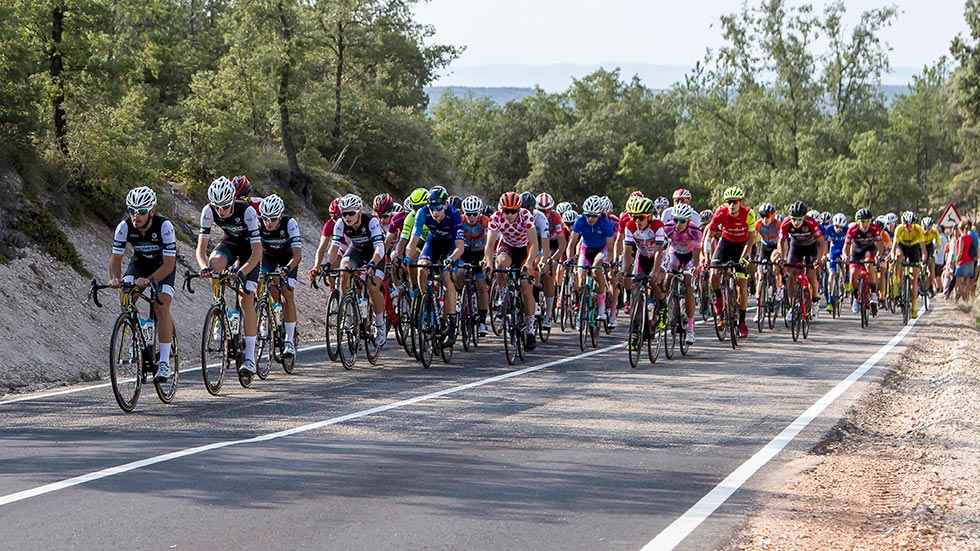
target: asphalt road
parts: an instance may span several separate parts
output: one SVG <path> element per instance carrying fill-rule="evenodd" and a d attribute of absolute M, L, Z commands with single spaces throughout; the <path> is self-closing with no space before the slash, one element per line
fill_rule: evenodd
<path fill-rule="evenodd" d="M 557 333 L 519 366 L 508 367 L 496 337 L 474 353 L 457 352 L 453 366 L 436 361 L 429 371 L 409 362 L 392 341 L 378 368 L 361 361 L 353 372 L 326 362 L 322 349 L 301 353 L 296 376 L 277 373 L 246 391 L 231 376 L 220 398 L 206 394 L 197 371 L 184 374 L 176 402 L 167 407 L 146 387 L 135 415 L 120 413 L 108 387 L 0 404 L 0 549 L 233 549 L 237 550 L 300 549 L 641 549 L 901 330 L 898 316 L 884 315 L 865 331 L 849 313 L 843 320 L 819 319 L 806 343 L 793 343 L 787 329 L 750 337 L 737 352 L 718 342 L 702 325 L 690 356 L 629 368 L 621 330 L 600 340 L 601 352 L 580 358 L 576 335 Z M 724 544 L 762 494 L 748 486 L 736 492 L 681 543 L 680 549 L 708 549 Z M 864 387 L 858 384 L 793 440 L 788 449 L 809 449 L 835 420 L 834 415 Z M 887 367 L 916 332 L 943 330 L 933 313 L 875 366 Z M 93 480 L 62 487 L 44 486 L 93 473 Z M 755 477 L 779 470 L 785 452 L 766 465 Z M 544 366 L 515 376 L 491 379 L 529 366 Z M 103 470 L 151 458 L 155 459 L 110 473 Z M 879 378 L 885 370 L 873 368 L 863 380 Z M 157 456 L 185 450 L 169 461 Z M 301 426 L 295 434 L 272 434 Z M 213 449 L 185 451 L 219 442 Z"/>

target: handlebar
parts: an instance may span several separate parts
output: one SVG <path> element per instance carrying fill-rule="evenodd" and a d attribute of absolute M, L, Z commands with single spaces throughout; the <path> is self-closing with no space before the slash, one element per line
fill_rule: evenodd
<path fill-rule="evenodd" d="M 107 289 L 121 289 L 132 296 L 139 296 L 151 304 L 162 304 L 159 298 L 159 285 L 152 282 L 145 288 L 139 287 L 133 284 L 124 283 L 117 286 L 99 283 L 95 277 L 91 279 L 89 292 L 87 296 L 87 300 L 91 300 L 97 307 L 101 308 L 102 304 L 98 296 L 99 291 Z M 145 289 L 149 289 L 150 293 L 149 298 L 142 294 Z"/>

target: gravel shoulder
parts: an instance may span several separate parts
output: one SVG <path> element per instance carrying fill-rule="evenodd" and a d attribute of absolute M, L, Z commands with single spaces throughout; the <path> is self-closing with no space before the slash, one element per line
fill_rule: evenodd
<path fill-rule="evenodd" d="M 980 363 L 980 338 L 971 316 L 941 301 L 936 310 L 921 320 L 915 338 L 883 382 L 855 403 L 819 444 L 787 467 L 797 473 L 773 480 L 777 487 L 769 488 L 759 507 L 725 549 L 730 550 L 891 549 L 980 549 L 980 443 L 980 377 L 976 366 Z"/>

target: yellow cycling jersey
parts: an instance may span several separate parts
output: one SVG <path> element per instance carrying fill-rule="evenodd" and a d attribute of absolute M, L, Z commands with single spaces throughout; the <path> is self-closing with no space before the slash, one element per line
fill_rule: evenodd
<path fill-rule="evenodd" d="M 937 245 L 941 245 L 941 239 L 940 234 L 937 228 L 934 225 L 929 231 L 925 232 L 925 238 L 923 242 L 927 245 L 931 243 Z"/>
<path fill-rule="evenodd" d="M 910 228 L 905 224 L 901 224 L 896 227 L 894 234 L 894 241 L 903 246 L 912 246 L 929 242 L 921 225 L 917 224 L 912 224 Z"/>

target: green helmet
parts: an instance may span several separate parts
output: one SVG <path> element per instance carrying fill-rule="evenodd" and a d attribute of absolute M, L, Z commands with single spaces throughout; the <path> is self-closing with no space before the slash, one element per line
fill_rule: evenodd
<path fill-rule="evenodd" d="M 426 188 L 416 188 L 411 193 L 408 200 L 409 204 L 416 209 L 420 208 L 428 203 L 428 197 L 429 193 Z"/>
<path fill-rule="evenodd" d="M 741 187 L 737 186 L 732 186 L 724 190 L 723 195 L 723 201 L 735 200 L 739 200 L 744 199 L 745 195 L 744 191 Z"/>
<path fill-rule="evenodd" d="M 654 201 L 646 197 L 632 197 L 627 201 L 626 208 L 627 212 L 631 215 L 648 214 L 652 213 L 654 209 Z"/>

